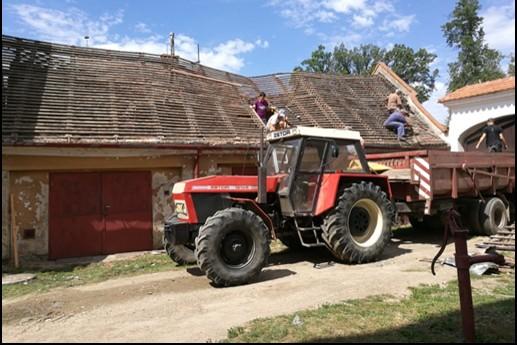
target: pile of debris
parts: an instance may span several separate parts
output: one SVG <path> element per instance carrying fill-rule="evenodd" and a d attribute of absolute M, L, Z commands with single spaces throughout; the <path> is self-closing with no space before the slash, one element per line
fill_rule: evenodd
<path fill-rule="evenodd" d="M 507 226 L 503 229 L 498 231 L 495 235 L 490 236 L 490 238 L 485 241 L 481 244 L 475 245 L 479 248 L 493 247 L 498 250 L 505 251 L 511 251 L 515 252 L 515 222 L 511 225 Z"/>

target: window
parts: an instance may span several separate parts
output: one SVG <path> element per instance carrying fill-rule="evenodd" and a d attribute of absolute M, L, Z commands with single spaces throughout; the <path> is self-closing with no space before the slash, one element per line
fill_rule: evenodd
<path fill-rule="evenodd" d="M 339 143 L 330 147 L 327 154 L 327 163 L 325 168 L 325 172 L 366 172 L 362 164 L 356 149 L 356 143 Z"/>

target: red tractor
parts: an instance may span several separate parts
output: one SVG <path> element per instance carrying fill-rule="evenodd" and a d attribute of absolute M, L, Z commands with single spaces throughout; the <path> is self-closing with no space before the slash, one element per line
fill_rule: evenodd
<path fill-rule="evenodd" d="M 371 173 L 364 155 L 359 133 L 354 131 L 305 127 L 300 126 L 269 133 L 267 139 L 269 144 L 265 155 L 261 152 L 258 178 L 253 176 L 212 176 L 183 181 L 174 185 L 172 195 L 175 206 L 175 214 L 166 223 L 164 231 L 164 244 L 169 256 L 178 264 L 197 263 L 215 285 L 226 286 L 244 284 L 256 277 L 267 263 L 270 252 L 270 241 L 277 238 L 289 247 L 327 247 L 338 260 L 349 263 L 363 263 L 372 261 L 379 257 L 390 238 L 395 209 L 387 177 Z"/>

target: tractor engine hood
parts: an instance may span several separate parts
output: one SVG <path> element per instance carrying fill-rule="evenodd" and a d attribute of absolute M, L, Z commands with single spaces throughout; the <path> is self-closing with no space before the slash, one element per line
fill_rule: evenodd
<path fill-rule="evenodd" d="M 173 196 L 178 194 L 193 193 L 258 193 L 258 176 L 209 176 L 200 178 L 187 180 L 180 182 L 174 184 L 173 191 Z M 277 188 L 278 182 L 282 176 L 267 176 L 266 188 L 267 192 L 275 192 Z"/>
<path fill-rule="evenodd" d="M 249 194 L 256 195 L 258 192 L 258 176 L 210 176 L 206 177 L 182 181 L 174 184 L 172 194 L 174 205 L 175 214 L 179 222 L 187 222 L 193 224 L 203 224 L 207 218 L 219 210 L 229 207 L 232 203 L 228 201 L 227 196 L 238 194 Z M 266 188 L 268 192 L 272 193 L 276 192 L 279 181 L 279 179 L 287 175 L 280 175 L 267 177 Z"/>

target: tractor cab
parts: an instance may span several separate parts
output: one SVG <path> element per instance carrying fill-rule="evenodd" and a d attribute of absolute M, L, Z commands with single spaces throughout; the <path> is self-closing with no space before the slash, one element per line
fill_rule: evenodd
<path fill-rule="evenodd" d="M 278 180 L 278 196 L 283 217 L 293 217 L 315 215 L 318 197 L 322 192 L 323 187 L 332 174 L 351 173 L 349 174 L 368 173 L 369 169 L 361 146 L 359 133 L 354 131 L 305 127 L 295 127 L 269 133 L 266 139 L 269 144 L 264 163 L 268 176 L 276 176 Z"/>

